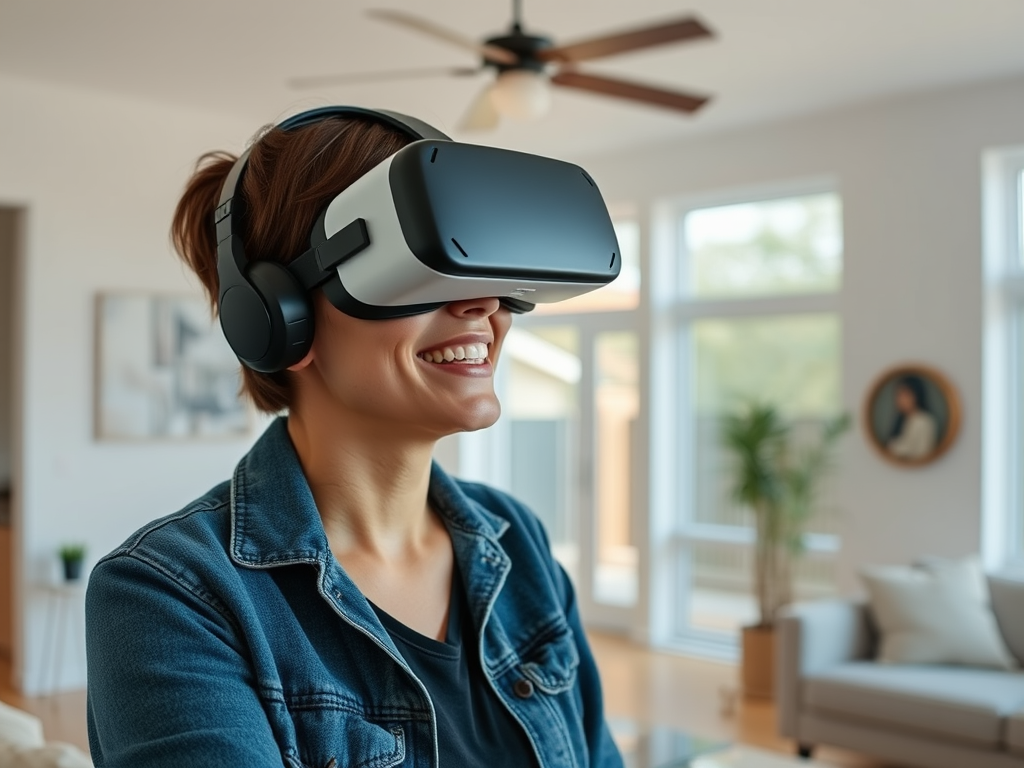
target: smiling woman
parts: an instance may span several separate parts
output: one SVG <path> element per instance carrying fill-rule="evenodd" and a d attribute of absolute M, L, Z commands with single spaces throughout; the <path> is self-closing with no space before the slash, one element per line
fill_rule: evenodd
<path fill-rule="evenodd" d="M 331 201 L 422 133 L 412 118 L 342 109 L 268 130 L 241 160 L 218 152 L 203 157 L 177 208 L 171 230 L 178 252 L 200 279 L 244 368 L 243 391 L 266 413 L 288 412 L 272 424 L 227 480 L 179 512 L 147 525 L 99 563 L 91 576 L 87 604 L 90 745 L 97 766 L 283 765 L 290 768 L 484 765 L 622 768 L 605 722 L 596 666 L 582 630 L 571 583 L 551 555 L 546 532 L 532 512 L 502 492 L 452 479 L 430 460 L 435 442 L 443 436 L 493 425 L 501 412 L 492 381 L 513 314 L 529 307 L 494 288 L 493 273 L 479 290 L 457 283 L 459 294 L 428 305 L 369 306 L 355 302 L 357 316 L 338 309 L 353 296 L 335 268 L 355 256 L 376 260 L 367 245 L 383 231 L 368 214 L 330 234 Z M 517 296 L 533 285 L 517 280 L 508 291 Z M 585 196 L 594 183 L 580 177 Z"/>

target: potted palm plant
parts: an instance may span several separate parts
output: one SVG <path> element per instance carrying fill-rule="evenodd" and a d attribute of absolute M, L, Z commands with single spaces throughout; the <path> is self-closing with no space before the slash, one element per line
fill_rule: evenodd
<path fill-rule="evenodd" d="M 780 608 L 792 601 L 793 562 L 803 553 L 806 527 L 815 510 L 817 494 L 835 442 L 850 426 L 849 416 L 844 414 L 825 422 L 817 443 L 796 447 L 792 440 L 792 425 L 785 422 L 776 407 L 768 404 L 749 403 L 739 412 L 726 417 L 723 432 L 724 443 L 736 460 L 732 488 L 733 497 L 750 510 L 755 521 L 754 584 L 758 610 L 758 623 L 743 629 L 741 677 L 744 694 L 769 699 L 773 689 L 774 645 L 774 623 Z"/>

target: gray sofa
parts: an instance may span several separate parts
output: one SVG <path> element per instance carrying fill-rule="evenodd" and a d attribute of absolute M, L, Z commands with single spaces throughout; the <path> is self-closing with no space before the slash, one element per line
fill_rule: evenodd
<path fill-rule="evenodd" d="M 797 742 L 800 753 L 807 757 L 816 745 L 823 744 L 846 748 L 899 764 L 923 768 L 1024 768 L 1024 672 L 953 666 L 880 664 L 873 661 L 877 637 L 865 602 L 838 599 L 797 604 L 786 609 L 777 626 L 776 665 L 776 699 L 780 734 Z M 1004 642 L 1019 661 L 1024 661 L 1024 581 L 989 576 L 991 602 Z"/>

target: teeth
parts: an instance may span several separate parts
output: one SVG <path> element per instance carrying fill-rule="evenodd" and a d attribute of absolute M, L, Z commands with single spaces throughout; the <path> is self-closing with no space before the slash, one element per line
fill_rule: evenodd
<path fill-rule="evenodd" d="M 440 363 L 444 362 L 449 363 L 456 361 L 468 361 L 473 362 L 486 360 L 488 352 L 488 345 L 483 343 L 475 343 L 462 346 L 450 347 L 420 353 L 421 358 L 428 362 Z"/>

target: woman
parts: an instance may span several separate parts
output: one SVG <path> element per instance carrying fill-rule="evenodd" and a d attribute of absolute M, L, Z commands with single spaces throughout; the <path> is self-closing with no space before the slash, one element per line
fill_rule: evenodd
<path fill-rule="evenodd" d="M 938 436 L 937 419 L 928 411 L 926 388 L 920 376 L 908 375 L 900 379 L 895 386 L 895 403 L 898 413 L 886 445 L 888 450 L 892 455 L 905 460 L 918 460 L 929 456 L 936 448 Z"/>
<path fill-rule="evenodd" d="M 623 764 L 604 721 L 599 680 L 567 576 L 551 557 L 546 535 L 536 518 L 516 501 L 487 487 L 454 480 L 430 461 L 435 442 L 444 435 L 489 427 L 499 416 L 492 375 L 511 321 L 509 310 L 493 297 L 454 300 L 431 311 L 388 320 L 361 320 L 341 313 L 317 290 L 313 296 L 315 332 L 307 353 L 280 373 L 243 369 L 243 391 L 266 413 L 288 412 L 273 423 L 236 468 L 234 476 L 182 510 L 146 526 L 99 563 L 91 576 L 87 601 L 90 742 L 96 766 L 287 766 L 291 768 L 516 766 L 618 768 Z M 287 262 L 306 249 L 314 223 L 332 198 L 409 141 L 409 136 L 374 118 L 334 116 L 291 130 L 271 129 L 253 146 L 240 187 L 246 202 L 244 241 L 248 259 Z M 203 157 L 176 210 L 172 227 L 174 244 L 218 308 L 217 242 L 210 217 L 235 158 L 216 152 Z"/>

